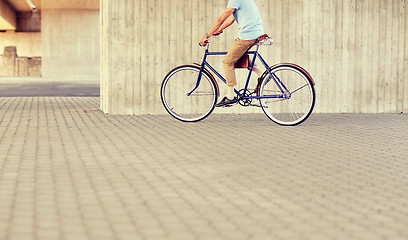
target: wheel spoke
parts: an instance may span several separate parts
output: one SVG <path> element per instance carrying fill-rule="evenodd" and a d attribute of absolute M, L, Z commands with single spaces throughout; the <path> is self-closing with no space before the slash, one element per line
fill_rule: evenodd
<path fill-rule="evenodd" d="M 290 93 L 292 94 L 302 89 L 303 89 L 303 88 L 308 86 L 308 84 L 304 84 L 306 85 L 302 86 L 295 90 Z"/>
<path fill-rule="evenodd" d="M 273 81 L 268 81 L 269 79 L 268 74 L 261 84 L 260 93 L 260 97 L 266 97 L 266 99 L 260 99 L 261 105 L 266 115 L 273 121 L 282 125 L 296 125 L 304 121 L 309 116 L 312 111 L 314 106 L 315 96 L 314 88 L 307 76 L 308 76 L 303 70 L 292 65 L 288 64 L 289 65 L 281 65 L 269 70 L 276 79 L 279 79 L 279 82 Z M 281 93 L 282 87 L 289 92 L 281 94 L 284 97 L 279 99 L 275 98 L 267 98 L 275 93 Z"/>
<path fill-rule="evenodd" d="M 170 115 L 181 121 L 198 121 L 203 119 L 209 115 L 213 111 L 217 96 L 216 88 L 214 82 L 208 74 L 202 73 L 201 79 L 199 84 L 197 87 L 197 81 L 200 71 L 200 67 L 185 65 L 187 66 L 181 66 L 172 70 L 166 77 L 163 82 L 161 92 L 163 105 Z M 194 91 L 189 95 L 187 94 L 194 89 Z"/>

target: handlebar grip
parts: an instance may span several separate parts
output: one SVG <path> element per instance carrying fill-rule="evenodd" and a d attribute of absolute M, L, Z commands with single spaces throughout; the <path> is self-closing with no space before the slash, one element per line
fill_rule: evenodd
<path fill-rule="evenodd" d="M 208 40 L 204 42 L 207 44 L 203 45 L 199 42 L 199 46 L 202 47 L 206 46 L 209 42 Z"/>

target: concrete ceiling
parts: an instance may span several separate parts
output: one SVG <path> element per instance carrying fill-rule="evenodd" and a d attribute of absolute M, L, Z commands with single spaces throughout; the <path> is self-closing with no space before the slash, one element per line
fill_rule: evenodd
<path fill-rule="evenodd" d="M 15 10 L 20 12 L 25 11 L 31 11 L 30 2 L 34 4 L 38 10 L 45 9 L 90 9 L 99 10 L 99 0 L 2 0 L 9 3 Z"/>
<path fill-rule="evenodd" d="M 99 4 L 100 0 L 40 0 L 42 1 L 41 6 L 42 9 L 86 9 L 99 10 Z M 23 1 L 25 0 L 21 0 L 19 1 Z"/>
<path fill-rule="evenodd" d="M 0 0 L 0 30 L 15 30 L 16 28 L 17 23 L 16 22 L 16 13 L 14 9 L 8 2 L 4 0 Z"/>
<path fill-rule="evenodd" d="M 7 2 L 18 12 L 31 11 L 31 6 L 30 8 L 31 2 L 37 9 L 41 9 L 41 0 L 4 0 Z"/>
<path fill-rule="evenodd" d="M 78 9 L 95 10 L 99 10 L 99 0 L 0 0 L 0 30 L 16 30 L 16 12 L 24 12 L 31 11 L 32 7 L 31 3 L 35 6 L 37 10 L 63 9 Z"/>

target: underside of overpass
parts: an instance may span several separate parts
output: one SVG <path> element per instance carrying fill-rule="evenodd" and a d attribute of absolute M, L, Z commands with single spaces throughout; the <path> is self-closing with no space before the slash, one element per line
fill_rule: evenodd
<path fill-rule="evenodd" d="M 0 0 L 0 77 L 37 77 L 58 79 L 55 81 L 67 81 L 72 78 L 83 79 L 99 83 L 99 40 L 100 36 L 99 29 L 99 0 Z"/>
<path fill-rule="evenodd" d="M 0 0 L 0 31 L 11 30 L 17 30 L 17 14 L 23 12 L 30 12 L 34 10 L 39 11 L 49 9 L 78 9 L 99 10 L 99 0 Z"/>

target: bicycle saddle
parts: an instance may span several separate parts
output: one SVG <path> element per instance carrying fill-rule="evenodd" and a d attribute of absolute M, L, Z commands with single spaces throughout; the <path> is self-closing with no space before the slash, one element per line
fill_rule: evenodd
<path fill-rule="evenodd" d="M 263 35 L 257 38 L 256 43 L 254 44 L 261 45 L 271 45 L 273 44 L 273 40 L 266 34 Z"/>

